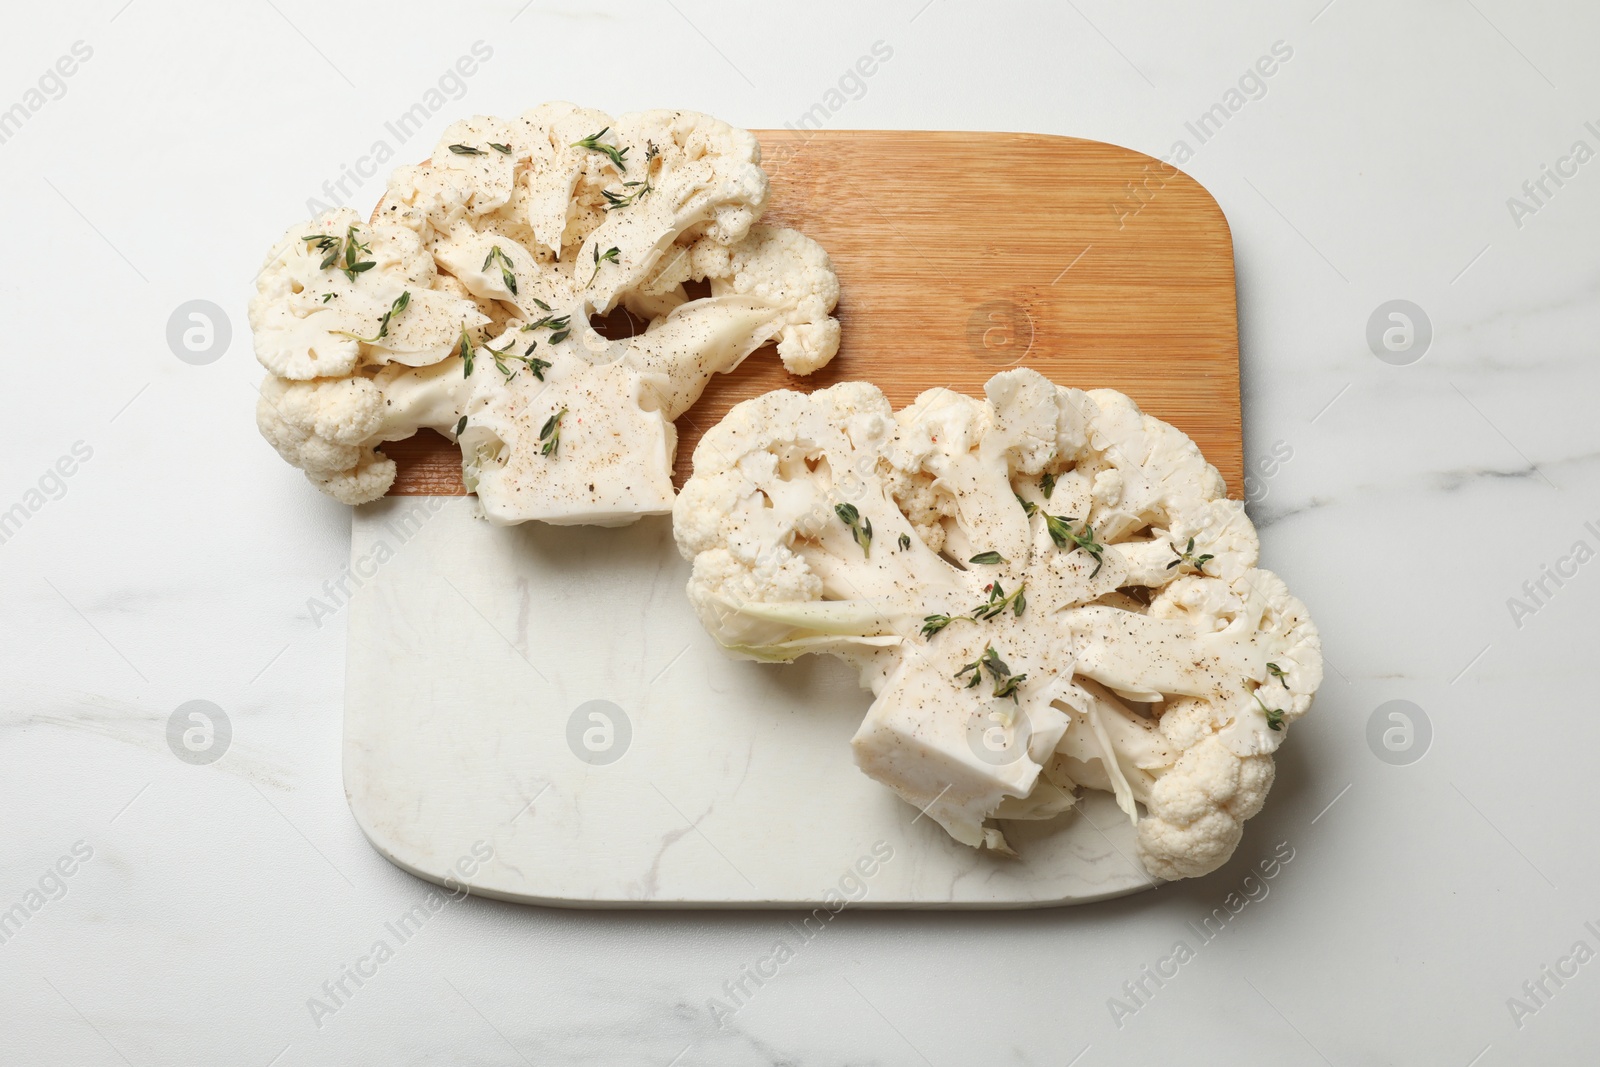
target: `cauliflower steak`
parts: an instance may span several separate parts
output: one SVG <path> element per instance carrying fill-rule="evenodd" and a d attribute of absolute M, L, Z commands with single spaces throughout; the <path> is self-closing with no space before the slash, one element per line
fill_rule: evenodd
<path fill-rule="evenodd" d="M 849 382 L 808 395 L 780 390 L 740 404 L 701 440 L 673 514 L 677 544 L 694 566 L 688 593 L 705 628 L 730 654 L 769 662 L 828 652 L 856 666 L 875 698 L 852 742 L 858 766 L 968 845 L 1009 851 L 998 820 L 1050 818 L 1073 807 L 1079 788 L 1110 791 L 1137 826 L 1139 856 L 1151 875 L 1168 879 L 1207 874 L 1229 858 L 1273 781 L 1272 756 L 1290 725 L 1306 712 L 1323 673 L 1318 634 L 1306 611 L 1275 575 L 1257 567 L 1258 541 L 1241 502 L 1226 499 L 1222 479 L 1185 434 L 1141 411 L 1121 393 L 1060 388 L 1030 369 L 993 377 L 982 401 L 947 390 L 930 390 L 897 414 L 874 385 Z"/>
<path fill-rule="evenodd" d="M 824 249 L 797 231 L 760 225 L 768 189 L 755 137 L 708 116 L 684 111 L 648 111 L 620 117 L 557 102 L 509 119 L 478 116 L 448 127 L 428 162 L 398 169 L 370 222 L 343 208 L 289 229 L 266 260 L 249 310 L 256 355 L 269 372 L 256 413 L 262 435 L 321 490 L 348 504 L 374 501 L 392 485 L 396 467 L 377 448 L 430 427 L 461 444 L 464 478 L 492 522 L 618 525 L 671 510 L 675 420 L 699 398 L 712 374 L 727 372 L 768 342 L 791 372 L 806 375 L 829 363 L 839 347 L 838 282 Z M 624 340 L 607 340 L 589 322 L 620 307 L 644 328 Z M 706 282 L 710 294 L 692 297 L 686 286 Z"/>

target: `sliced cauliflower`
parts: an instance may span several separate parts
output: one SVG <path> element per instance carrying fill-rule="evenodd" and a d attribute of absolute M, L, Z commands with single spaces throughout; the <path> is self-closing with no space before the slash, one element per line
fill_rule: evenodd
<path fill-rule="evenodd" d="M 792 373 L 808 374 L 827 364 L 838 349 L 837 280 L 823 248 L 794 230 L 756 225 L 768 195 L 757 142 L 751 134 L 694 112 L 650 111 L 620 117 L 555 102 L 510 119 L 476 116 L 449 126 L 427 162 L 397 170 L 370 223 L 343 209 L 291 229 L 270 255 L 249 309 L 258 358 L 271 373 L 258 406 L 258 424 L 269 441 L 320 488 L 344 502 L 362 503 L 386 493 L 396 472 L 376 447 L 428 427 L 461 441 L 464 477 L 492 521 L 615 525 L 671 510 L 676 419 L 699 398 L 712 374 L 728 372 L 769 342 Z M 590 318 L 621 305 L 644 322 L 635 336 L 612 341 L 590 326 Z M 692 300 L 684 286 L 708 281 L 711 295 Z"/>
<path fill-rule="evenodd" d="M 852 382 L 807 395 L 781 390 L 741 404 L 703 437 L 673 515 L 677 544 L 694 565 L 688 593 L 706 630 L 732 655 L 783 662 L 812 651 L 838 655 L 859 668 L 875 698 L 852 742 L 858 765 L 967 844 L 1009 852 L 999 820 L 1051 818 L 1070 808 L 1079 787 L 1110 791 L 1138 826 L 1139 856 L 1152 875 L 1170 879 L 1204 874 L 1227 860 L 1272 783 L 1271 754 L 1321 682 L 1320 642 L 1305 610 L 1276 576 L 1257 568 L 1256 536 L 1239 503 L 1224 499 L 1222 481 L 1188 438 L 1113 392 L 1061 389 L 1031 370 L 1014 370 L 991 378 L 983 401 L 947 390 L 930 391 L 896 414 L 874 386 Z"/>

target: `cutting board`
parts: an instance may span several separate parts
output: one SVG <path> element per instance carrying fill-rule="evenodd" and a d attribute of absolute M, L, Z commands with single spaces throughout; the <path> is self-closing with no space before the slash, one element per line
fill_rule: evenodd
<path fill-rule="evenodd" d="M 786 666 L 734 662 L 721 654 L 697 623 L 682 591 L 689 575 L 662 517 L 619 530 L 487 525 L 462 489 L 457 449 L 431 433 L 383 448 L 400 466 L 391 497 L 355 511 L 350 569 L 359 584 L 349 607 L 344 770 L 350 806 L 367 837 L 389 860 L 421 877 L 511 901 L 590 907 L 800 907 L 830 917 L 843 907 L 914 908 L 1030 907 L 1105 899 L 1155 885 L 1133 858 L 1133 828 L 1107 795 L 1088 792 L 1076 812 L 1047 823 L 1008 823 L 1017 860 L 967 849 L 855 768 L 848 743 L 870 700 L 842 663 L 816 656 Z M 775 388 L 813 389 L 844 380 L 873 380 L 897 407 L 937 385 L 977 394 L 996 371 L 1025 365 L 1073 387 L 1114 387 L 1191 435 L 1236 492 L 1243 480 L 1232 238 L 1218 204 L 1193 180 L 1147 156 L 1107 144 L 1051 136 L 955 132 L 760 131 L 772 189 L 767 220 L 799 227 L 827 247 L 840 277 L 841 354 L 821 374 L 795 379 L 766 351 L 717 381 L 679 425 L 679 484 L 700 434 L 737 402 Z"/>

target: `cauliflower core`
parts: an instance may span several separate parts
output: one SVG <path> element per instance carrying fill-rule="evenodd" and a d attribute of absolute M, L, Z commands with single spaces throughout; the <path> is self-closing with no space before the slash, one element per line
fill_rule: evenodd
<path fill-rule="evenodd" d="M 620 117 L 556 102 L 511 119 L 476 116 L 448 128 L 427 163 L 399 168 L 370 223 L 348 210 L 333 211 L 291 229 L 270 253 L 249 308 L 256 353 L 269 372 L 256 413 L 262 436 L 324 492 L 353 505 L 381 497 L 393 482 L 396 467 L 376 447 L 430 427 L 460 442 L 465 482 L 492 521 L 617 525 L 671 510 L 676 418 L 698 399 L 712 374 L 729 371 L 770 341 L 789 371 L 806 375 L 829 363 L 839 347 L 838 282 L 824 249 L 797 231 L 758 225 L 768 189 L 753 135 L 692 111 L 648 111 Z M 590 326 L 590 317 L 621 307 L 644 328 L 624 341 L 609 341 Z M 707 282 L 710 295 L 692 299 L 685 286 Z"/>
<path fill-rule="evenodd" d="M 1258 540 L 1240 502 L 1225 499 L 1222 479 L 1183 432 L 1144 414 L 1120 392 L 1061 389 L 1031 370 L 1013 370 L 990 380 L 985 401 L 937 389 L 896 414 L 875 386 L 849 382 L 808 395 L 782 390 L 740 404 L 702 439 L 673 516 L 679 550 L 694 563 L 688 592 L 706 629 L 729 653 L 758 660 L 787 661 L 809 652 L 831 652 L 857 667 L 875 698 L 852 743 L 858 765 L 968 845 L 1009 851 L 997 820 L 1050 818 L 1073 806 L 1078 788 L 1109 790 L 1137 825 L 1139 857 L 1151 875 L 1168 879 L 1204 875 L 1227 861 L 1272 784 L 1272 752 L 1309 705 L 1323 673 L 1318 634 L 1304 607 L 1274 574 L 1257 568 Z"/>

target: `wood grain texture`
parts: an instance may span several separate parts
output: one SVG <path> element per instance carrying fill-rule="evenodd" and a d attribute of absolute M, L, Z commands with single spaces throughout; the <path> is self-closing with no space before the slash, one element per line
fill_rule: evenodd
<path fill-rule="evenodd" d="M 1235 282 L 1230 230 L 1217 202 L 1193 179 L 1138 152 L 1097 142 L 1045 135 L 909 131 L 757 131 L 772 186 L 765 221 L 799 228 L 827 248 L 841 281 L 842 350 L 828 368 L 805 379 L 787 374 L 770 349 L 754 354 L 734 373 L 716 376 L 699 403 L 677 422 L 680 439 L 675 480 L 681 486 L 701 432 L 721 419 L 734 404 L 775 388 L 815 389 L 851 379 L 875 382 L 898 409 L 927 389 L 942 386 L 977 395 L 993 373 L 1015 366 L 1032 367 L 1063 386 L 1117 388 L 1145 410 L 1189 433 L 1237 494 L 1243 474 Z M 430 432 L 382 447 L 400 469 L 391 495 L 462 495 L 459 452 L 441 436 Z"/>

